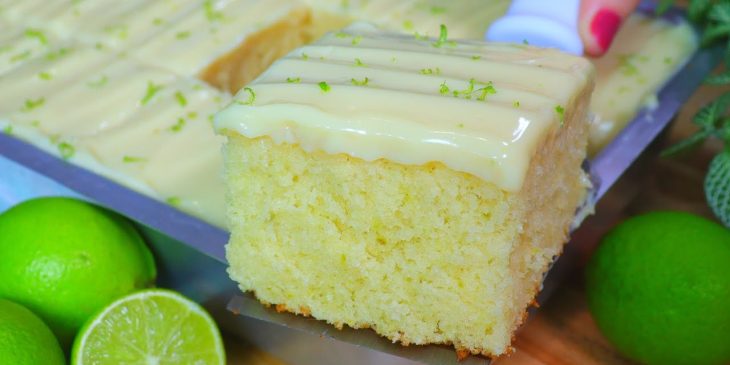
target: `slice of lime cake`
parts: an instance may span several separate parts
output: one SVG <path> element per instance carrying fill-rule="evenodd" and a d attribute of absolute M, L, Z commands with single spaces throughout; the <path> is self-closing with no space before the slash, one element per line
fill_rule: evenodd
<path fill-rule="evenodd" d="M 514 45 L 448 41 L 446 37 L 427 39 L 383 33 L 366 24 L 357 24 L 288 54 L 237 95 L 235 101 L 216 115 L 216 130 L 227 136 L 224 157 L 229 226 L 232 234 L 227 250 L 229 273 L 243 291 L 251 291 L 263 302 L 296 313 L 313 316 L 341 327 L 370 328 L 394 341 L 406 344 L 450 343 L 462 354 L 501 355 L 509 349 L 510 340 L 539 289 L 542 277 L 555 256 L 560 254 L 576 209 L 586 195 L 587 180 L 580 166 L 586 155 L 588 127 L 586 112 L 594 81 L 589 61 L 550 50 Z"/>

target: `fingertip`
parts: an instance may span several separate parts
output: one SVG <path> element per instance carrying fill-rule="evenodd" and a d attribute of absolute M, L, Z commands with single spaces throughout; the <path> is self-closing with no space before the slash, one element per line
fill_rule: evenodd
<path fill-rule="evenodd" d="M 638 0 L 582 0 L 579 18 L 579 32 L 584 44 L 585 54 L 592 56 L 599 56 L 604 54 L 608 50 L 622 23 L 625 17 L 629 15 L 638 4 Z"/>

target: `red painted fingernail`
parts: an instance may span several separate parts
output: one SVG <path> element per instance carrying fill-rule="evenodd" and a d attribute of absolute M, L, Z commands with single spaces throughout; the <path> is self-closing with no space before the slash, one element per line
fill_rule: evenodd
<path fill-rule="evenodd" d="M 621 23 L 621 17 L 614 11 L 610 9 L 600 9 L 594 16 L 590 24 L 590 31 L 593 35 L 598 45 L 604 51 L 608 49 Z"/>

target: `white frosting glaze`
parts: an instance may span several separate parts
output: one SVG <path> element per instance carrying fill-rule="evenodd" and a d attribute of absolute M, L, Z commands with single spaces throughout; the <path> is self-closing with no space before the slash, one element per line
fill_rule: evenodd
<path fill-rule="evenodd" d="M 165 29 L 161 34 L 132 52 L 143 62 L 172 70 L 180 75 L 194 76 L 215 60 L 239 46 L 246 38 L 279 20 L 294 10 L 303 6 L 299 2 L 290 0 L 241 0 L 237 1 L 221 0 L 212 3 L 211 7 L 207 8 L 202 6 L 197 7 L 189 14 Z"/>
<path fill-rule="evenodd" d="M 573 100 L 590 82 L 592 67 L 585 59 L 569 56 L 556 51 L 522 46 L 473 43 L 445 44 L 436 48 L 433 39 L 417 40 L 412 37 L 383 34 L 366 25 L 358 24 L 343 31 L 326 35 L 312 46 L 302 47 L 276 63 L 258 79 L 236 96 L 236 100 L 216 116 L 217 130 L 232 130 L 251 138 L 270 135 L 276 142 L 298 143 L 308 150 L 322 150 L 328 153 L 344 153 L 368 160 L 383 158 L 405 164 L 422 164 L 433 161 L 442 162 L 451 168 L 478 176 L 507 190 L 519 190 L 531 159 L 546 133 L 560 126 L 562 117 L 555 108 L 570 108 Z M 321 82 L 326 82 L 327 91 L 321 90 Z M 367 85 L 354 85 L 367 79 Z M 256 98 L 247 106 L 253 92 Z M 299 82 L 286 82 L 294 78 Z"/>
<path fill-rule="evenodd" d="M 176 133 L 165 133 L 167 126 L 177 123 L 177 102 L 169 95 L 174 84 L 185 90 L 189 104 L 185 111 L 198 111 L 199 117 L 220 105 L 216 100 L 228 101 L 228 96 L 199 85 L 193 91 L 191 78 L 218 56 L 230 51 L 256 30 L 269 24 L 299 6 L 297 1 L 211 0 L 94 0 L 50 2 L 45 0 L 0 0 L 0 28 L 7 30 L 0 35 L 0 127 L 12 126 L 12 133 L 59 154 L 59 143 L 70 142 L 76 149 L 70 160 L 163 201 L 170 198 L 184 210 L 221 225 L 223 212 L 222 193 L 216 171 L 221 168 L 218 154 L 220 141 L 201 123 L 186 122 L 185 128 Z M 598 83 L 592 109 L 603 118 L 594 130 L 594 142 L 605 143 L 609 134 L 620 129 L 642 104 L 673 71 L 654 62 L 669 57 L 679 66 L 695 48 L 696 43 L 687 24 L 670 25 L 657 20 L 630 20 L 622 30 L 604 62 L 598 61 Z M 447 24 L 450 38 L 481 38 L 484 29 L 507 8 L 509 0 L 459 0 L 408 0 L 396 2 L 384 0 L 305 0 L 310 6 L 353 18 L 365 19 L 391 30 L 437 36 L 439 23 Z M 495 78 L 494 85 L 498 93 L 488 95 L 490 107 L 501 112 L 500 105 L 511 107 L 511 98 L 525 100 L 521 105 L 525 112 L 536 113 L 529 107 L 546 101 L 546 89 L 506 86 Z M 447 78 L 416 81 L 414 88 L 433 88 L 432 81 L 463 89 L 471 76 L 457 72 Z M 291 86 L 305 87 L 304 75 L 276 75 L 272 70 L 270 90 Z M 653 61 L 632 64 L 647 80 L 641 84 L 634 75 L 626 75 L 618 59 L 627 53 L 634 60 L 649 55 Z M 107 86 L 114 89 L 106 96 L 83 87 L 84 82 L 101 82 L 101 69 L 111 73 Z M 331 96 L 345 98 L 347 93 L 358 91 L 345 79 L 331 82 Z M 164 86 L 149 104 L 137 105 L 146 92 L 148 78 Z M 398 95 L 408 93 L 386 79 L 369 81 L 370 87 L 382 87 Z M 146 164 L 120 162 L 118 155 L 145 155 Z M 276 85 L 287 77 L 302 77 L 302 85 Z M 328 50 L 315 47 L 306 48 L 311 57 L 327 56 Z M 23 113 L 26 101 L 35 102 L 42 98 L 44 104 Z M 27 28 L 40 30 L 47 43 L 40 42 L 38 36 L 24 33 Z M 434 68 L 438 63 L 426 64 L 412 57 L 415 67 Z M 119 75 L 139 72 L 141 77 L 121 81 Z M 353 57 L 346 48 L 337 48 L 339 58 Z M 257 89 L 257 101 L 261 103 L 269 92 Z M 466 100 L 449 100 L 455 106 L 469 105 Z M 464 132 L 447 130 L 455 141 Z M 382 74 L 403 73 L 402 69 L 390 70 L 387 66 Z M 463 129 L 478 127 L 465 118 Z M 192 33 L 180 41 L 176 36 L 187 31 Z M 358 77 L 371 77 L 365 73 L 357 73 Z M 127 98 L 118 103 L 112 98 Z M 167 148 L 154 149 L 158 143 Z"/>
<path fill-rule="evenodd" d="M 354 19 L 362 19 L 376 24 L 384 29 L 412 34 L 416 33 L 423 36 L 438 37 L 440 23 L 448 27 L 451 39 L 482 39 L 489 24 L 505 13 L 511 0 L 461 0 L 455 1 L 433 0 L 403 0 L 399 1 L 385 0 L 305 0 L 310 6 L 323 11 L 350 16 Z"/>

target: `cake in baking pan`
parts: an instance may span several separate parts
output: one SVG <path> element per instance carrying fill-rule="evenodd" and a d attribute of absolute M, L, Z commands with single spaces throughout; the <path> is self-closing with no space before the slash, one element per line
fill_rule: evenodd
<path fill-rule="evenodd" d="M 164 86 L 163 93 L 171 92 L 168 104 L 145 105 L 144 110 L 162 108 L 154 123 L 174 125 L 194 112 L 203 119 L 229 100 L 231 96 L 266 69 L 274 60 L 303 44 L 309 44 L 326 31 L 334 31 L 362 18 L 387 30 L 419 37 L 439 36 L 440 23 L 446 25 L 452 39 L 481 39 L 484 29 L 510 5 L 508 0 L 480 1 L 407 0 L 403 1 L 369 0 L 200 0 L 130 1 L 98 0 L 71 1 L 57 0 L 0 0 L 0 27 L 5 30 L 0 36 L 0 91 L 7 97 L 0 101 L 0 128 L 59 155 L 58 141 L 74 140 L 77 129 L 95 129 L 100 122 L 70 100 L 81 88 L 54 87 L 66 78 L 96 77 L 91 84 L 104 80 L 93 72 L 103 65 L 93 63 L 115 64 L 113 70 L 143 71 L 139 77 L 130 74 L 130 79 L 139 81 L 133 89 L 121 94 L 128 98 L 106 106 L 110 122 L 102 121 L 106 129 L 118 122 L 120 130 L 126 130 L 127 123 L 119 116 L 136 113 L 133 105 L 144 98 L 150 80 L 154 90 L 162 83 L 153 79 L 143 79 L 146 72 L 168 75 L 164 85 L 183 85 L 190 82 L 214 95 L 204 107 L 192 103 L 173 114 L 175 92 Z M 668 22 L 636 13 L 629 18 L 606 56 L 592 61 L 596 66 L 596 87 L 590 109 L 593 114 L 588 151 L 595 153 L 614 137 L 642 106 L 652 105 L 656 91 L 687 59 L 696 48 L 697 40 L 691 28 L 683 21 Z M 223 225 L 223 196 L 218 171 L 222 170 L 219 157 L 215 168 L 198 162 L 201 150 L 220 151 L 220 141 L 208 130 L 193 148 L 181 148 L 169 166 L 198 166 L 202 169 L 185 180 L 187 185 L 198 187 L 192 195 L 176 188 L 161 194 L 158 187 L 171 184 L 170 177 L 148 160 L 139 160 L 133 164 L 91 163 L 89 159 L 80 159 L 89 145 L 74 145 L 76 156 L 68 161 L 115 176 L 115 180 L 160 200 L 174 202 L 183 210 L 218 225 Z M 171 139 L 179 139 L 175 146 L 188 144 L 188 130 L 170 135 L 162 133 L 142 134 L 143 128 L 130 128 L 124 132 L 109 131 L 94 137 L 94 146 L 104 145 L 107 137 L 128 134 L 143 145 L 154 144 L 165 145 Z M 84 98 L 109 100 L 106 90 L 90 90 Z M 26 100 L 34 113 L 19 113 Z M 66 116 L 75 116 L 74 127 L 69 130 Z M 155 112 L 144 112 L 139 118 L 153 118 Z M 44 113 L 43 120 L 25 118 Z M 187 123 L 186 127 L 203 128 L 197 124 Z M 64 57 L 80 49 L 76 57 Z M 87 102 L 88 110 L 97 104 Z"/>
<path fill-rule="evenodd" d="M 580 164 L 585 159 L 588 136 L 587 108 L 593 85 L 593 67 L 586 59 L 528 46 L 449 41 L 443 35 L 437 39 L 384 33 L 366 24 L 356 24 L 298 49 L 272 65 L 262 76 L 238 93 L 233 102 L 216 116 L 216 129 L 228 138 L 224 151 L 229 226 L 232 234 L 227 250 L 230 274 L 243 290 L 253 292 L 262 302 L 327 321 L 339 327 L 371 328 L 390 339 L 405 344 L 449 343 L 462 352 L 497 356 L 506 352 L 513 334 L 541 285 L 542 276 L 567 239 L 568 229 L 589 185 Z"/>

